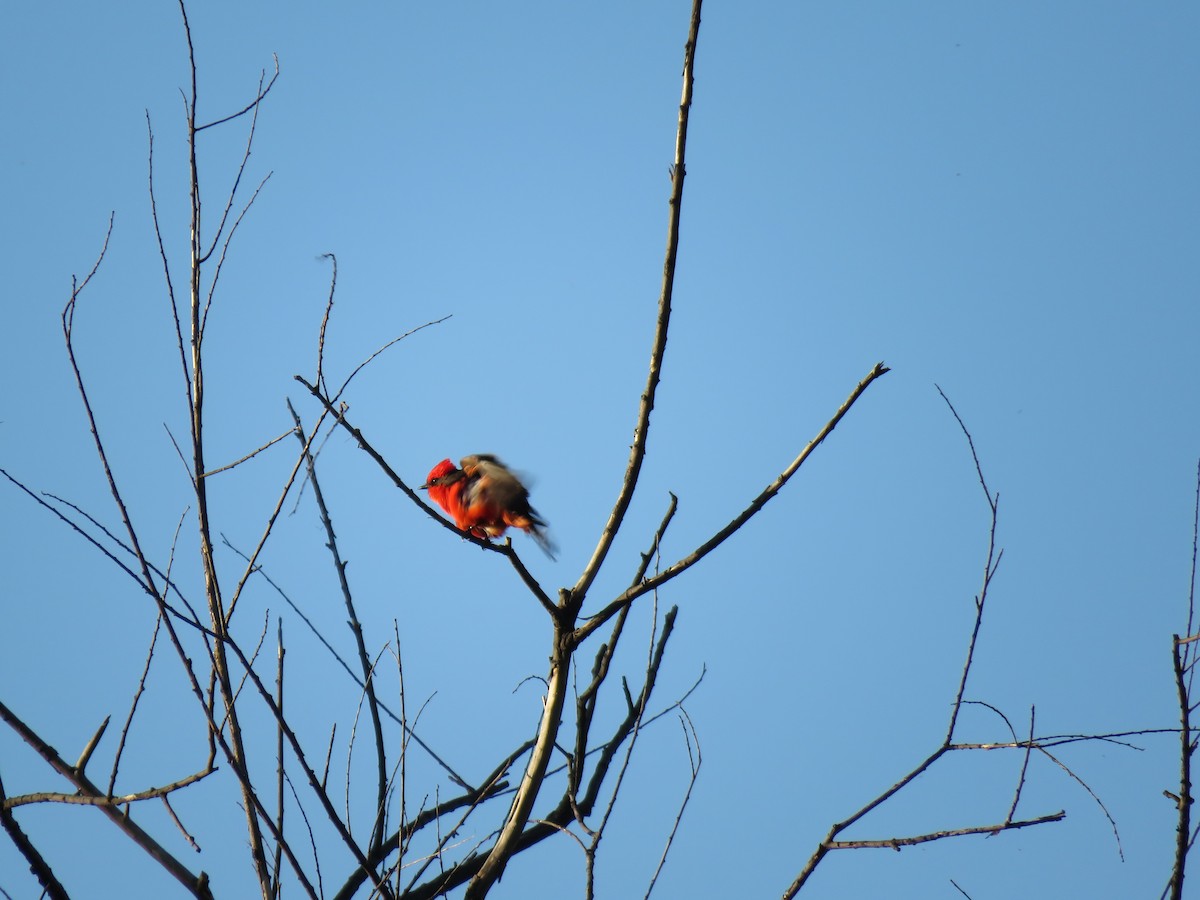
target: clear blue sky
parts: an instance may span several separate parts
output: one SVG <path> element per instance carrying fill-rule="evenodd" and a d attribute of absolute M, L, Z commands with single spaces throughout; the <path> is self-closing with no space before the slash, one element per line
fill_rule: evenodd
<path fill-rule="evenodd" d="M 878 359 L 893 367 L 758 519 L 657 599 L 681 606 L 655 709 L 708 673 L 687 706 L 704 750 L 702 774 L 656 897 L 777 897 L 827 831 L 937 747 L 960 670 L 986 551 L 987 512 L 963 438 L 933 386 L 940 383 L 972 429 L 991 488 L 1000 492 L 1003 557 L 967 693 L 1048 734 L 1168 727 L 1176 723 L 1169 640 L 1185 626 L 1200 423 L 1197 411 L 1200 11 L 1190 3 L 710 3 L 701 28 L 673 328 L 640 491 L 593 601 L 622 589 L 673 491 L 681 505 L 663 552 L 670 562 L 720 527 L 791 460 Z M 203 121 L 240 109 L 277 52 L 282 74 L 261 114 L 247 181 L 273 173 L 232 249 L 208 325 L 210 461 L 230 462 L 291 427 L 284 398 L 315 414 L 291 375 L 312 374 L 332 250 L 341 266 L 327 365 L 342 374 L 389 338 L 448 313 L 454 318 L 404 341 L 359 376 L 348 396 L 354 421 L 414 484 L 442 457 L 493 451 L 532 476 L 534 497 L 562 550 L 558 563 L 524 553 L 548 588 L 572 583 L 590 554 L 619 485 L 648 354 L 661 269 L 687 4 L 215 4 L 191 9 Z M 5 277 L 0 353 L 0 467 L 116 526 L 64 355 L 58 318 L 74 274 L 88 271 L 115 210 L 110 254 L 77 314 L 78 349 L 116 471 L 150 553 L 165 563 L 189 487 L 163 425 L 184 436 L 182 389 L 146 192 L 146 110 L 154 123 L 159 210 L 178 281 L 186 256 L 185 47 L 174 3 L 13 5 L 0 38 L 0 251 Z M 548 649 L 547 618 L 500 558 L 465 545 L 413 508 L 343 435 L 332 436 L 320 460 L 369 645 L 381 649 L 399 620 L 410 708 L 429 697 L 418 731 L 459 766 L 478 773 L 533 730 Z M 1003 835 L 828 858 L 803 898 L 894 897 L 992 897 L 1157 897 L 1169 873 L 1178 762 L 1173 737 L 1065 748 L 1060 756 L 1102 799 L 1121 829 L 1122 863 L 1107 819 L 1086 791 L 1046 759 L 1034 759 L 1019 815 L 1067 811 L 1065 822 Z M 0 484 L 0 697 L 72 759 L 105 714 L 122 720 L 153 625 L 148 601 L 112 566 L 6 484 Z M 667 718 L 643 735 L 599 862 L 599 897 L 641 896 L 685 785 L 686 753 L 677 723 Z M 953 758 L 847 837 L 876 838 L 997 822 L 1005 815 L 1021 759 L 1002 753 Z M 160 897 L 171 883 L 90 810 L 22 809 L 19 819 L 81 897 Z M 203 736 L 170 656 L 157 660 L 123 771 L 127 791 L 166 782 L 202 764 Z M 305 740 L 322 749 L 336 720 L 342 765 L 357 693 L 270 590 L 248 595 L 243 634 L 284 611 L 292 697 Z M 141 813 L 172 850 L 211 875 L 219 896 L 249 895 L 244 842 L 234 791 L 199 789 L 175 802 L 205 851 L 197 859 L 156 808 Z M 308 494 L 264 555 L 270 575 L 347 650 L 353 645 Z M 220 479 L 213 500 L 218 529 L 245 551 L 254 545 L 296 451 L 287 443 Z M 564 838 L 517 860 L 494 897 L 580 896 L 581 853 Z M 212 223 L 245 140 L 244 126 L 206 133 L 201 162 Z M 0 771 L 9 794 L 65 787 L 8 731 L 0 733 Z M 0 886 L 16 897 L 37 896 L 19 856 L 0 845 Z M 644 660 L 650 606 L 643 602 L 618 673 L 636 676 Z M 962 722 L 963 739 L 1005 740 L 1003 723 L 972 709 Z M 414 761 L 409 804 L 433 794 L 436 773 Z M 194 529 L 184 525 L 177 571 L 195 584 Z"/>

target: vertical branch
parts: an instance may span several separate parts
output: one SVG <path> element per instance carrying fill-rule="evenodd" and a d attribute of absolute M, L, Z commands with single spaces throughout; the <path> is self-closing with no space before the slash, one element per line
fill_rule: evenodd
<path fill-rule="evenodd" d="M 1193 540 L 1188 599 L 1188 614 L 1186 635 L 1191 638 L 1194 634 L 1195 618 L 1195 592 L 1197 576 L 1198 546 L 1200 542 L 1200 462 L 1197 464 L 1197 477 L 1193 518 Z M 1196 649 L 1194 643 L 1190 643 L 1184 655 L 1184 664 L 1188 672 L 1187 688 L 1190 696 L 1194 675 L 1194 662 L 1196 658 Z"/>
<path fill-rule="evenodd" d="M 687 133 L 693 89 L 693 71 L 701 14 L 702 0 L 693 0 L 693 4 L 682 75 L 683 83 L 679 112 L 674 160 L 670 170 L 672 182 L 666 252 L 656 328 L 645 389 L 641 397 L 633 441 L 627 467 L 617 500 L 602 533 L 596 549 L 571 593 L 571 601 L 575 610 L 579 609 L 606 556 L 619 529 L 632 498 L 646 451 L 650 414 L 653 408 L 666 346 L 679 241 L 679 231 L 684 182 Z"/>
<path fill-rule="evenodd" d="M 575 645 L 574 619 L 618 532 L 632 498 L 646 450 L 650 415 L 660 380 L 669 324 L 679 238 L 679 227 L 684 183 L 687 130 L 692 99 L 694 62 L 703 0 L 693 0 L 682 75 L 683 82 L 674 161 L 671 168 L 672 186 L 666 253 L 657 322 L 645 390 L 641 398 L 627 469 L 617 499 L 594 552 L 573 590 L 561 591 L 560 604 L 564 614 L 554 617 L 554 635 L 544 708 L 533 749 L 509 813 L 492 850 L 468 886 L 465 900 L 480 900 L 502 874 L 529 819 L 555 745 L 567 693 L 571 662 Z"/>
<path fill-rule="evenodd" d="M 324 360 L 324 352 L 326 333 L 335 295 L 337 279 L 337 260 L 334 253 L 325 253 L 321 258 L 328 258 L 331 262 L 332 268 L 329 297 L 319 331 L 317 364 L 314 382 L 315 386 L 324 393 L 329 394 L 325 381 L 323 368 Z"/>
<path fill-rule="evenodd" d="M 1190 812 L 1192 801 L 1191 759 L 1194 747 L 1190 722 L 1190 706 L 1186 683 L 1184 658 L 1190 645 L 1178 635 L 1173 636 L 1173 666 L 1180 708 L 1180 779 L 1178 796 L 1174 798 L 1178 807 L 1178 818 L 1175 856 L 1170 885 L 1170 900 L 1182 900 L 1186 860 L 1189 847 L 1191 827 Z"/>
<path fill-rule="evenodd" d="M 148 137 L 148 182 L 153 226 L 163 268 L 167 291 L 172 311 L 172 323 L 175 329 L 178 349 L 184 381 L 185 395 L 190 401 L 191 391 L 191 372 L 188 364 L 183 336 L 179 310 L 173 283 L 170 266 L 157 213 L 157 203 L 154 185 L 154 135 L 148 109 L 146 115 Z"/>
<path fill-rule="evenodd" d="M 1200 541 L 1200 467 L 1198 465 L 1196 499 L 1193 521 L 1193 547 L 1186 636 L 1182 638 L 1178 635 L 1173 636 L 1173 668 L 1180 710 L 1180 760 L 1179 793 L 1175 798 L 1178 808 L 1178 817 L 1175 856 L 1168 889 L 1171 900 L 1182 900 L 1187 855 L 1192 841 L 1190 812 L 1193 801 L 1192 791 L 1191 760 L 1195 747 L 1190 721 L 1190 690 L 1196 659 L 1196 638 L 1191 631 L 1194 626 L 1197 546 Z"/>
<path fill-rule="evenodd" d="M 247 827 L 250 852 L 262 894 L 269 900 L 271 893 L 271 877 L 256 809 L 256 799 L 250 777 L 225 646 L 228 635 L 219 582 L 215 566 L 205 475 L 203 427 L 204 390 L 201 270 L 203 262 L 201 230 L 202 206 L 197 155 L 197 130 L 196 119 L 198 98 L 196 58 L 184 1 L 178 1 L 187 43 L 190 74 L 190 98 L 185 99 L 188 145 L 190 205 L 190 277 L 189 281 L 191 372 L 190 418 L 192 445 L 192 463 L 197 505 L 198 529 L 206 598 L 213 630 L 217 636 L 213 649 L 215 674 L 229 728 L 230 761 L 238 775 Z"/>
<path fill-rule="evenodd" d="M 966 438 L 977 473 L 979 483 L 984 492 L 990 511 L 990 521 L 988 547 L 980 593 L 975 598 L 976 614 L 972 632 L 968 645 L 967 655 L 954 701 L 943 747 L 947 748 L 952 741 L 958 718 L 962 708 L 964 695 L 982 622 L 988 591 L 1003 554 L 1003 550 L 997 550 L 996 539 L 999 493 L 993 495 L 987 485 L 971 434 L 949 399 L 939 386 L 934 385 L 946 403 Z"/>
<path fill-rule="evenodd" d="M 276 788 L 277 795 L 276 830 L 279 838 L 276 842 L 274 858 L 274 881 L 272 897 L 277 899 L 280 895 L 281 887 L 281 863 L 284 829 L 285 796 L 284 791 L 285 782 L 284 737 L 282 725 L 278 722 L 276 730 L 277 777 Z M 277 657 L 276 702 L 282 718 L 284 711 L 284 666 L 285 650 L 282 633 L 282 618 L 277 619 Z"/>
<path fill-rule="evenodd" d="M 406 798 L 407 794 L 407 751 L 409 740 L 409 732 L 406 708 L 406 696 L 400 639 L 398 628 L 398 621 L 394 619 L 393 624 L 399 695 L 401 734 L 401 743 L 398 762 L 399 770 L 399 822 L 397 828 L 397 860 L 395 865 L 396 879 L 395 892 L 400 893 L 400 875 L 403 868 L 404 855 L 411 837 L 405 841 L 404 836 L 408 823 Z"/>

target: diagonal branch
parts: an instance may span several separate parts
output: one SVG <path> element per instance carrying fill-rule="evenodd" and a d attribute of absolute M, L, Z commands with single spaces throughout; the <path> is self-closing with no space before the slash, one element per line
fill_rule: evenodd
<path fill-rule="evenodd" d="M 392 482 L 414 503 L 434 520 L 463 539 L 481 548 L 507 556 L 524 583 L 555 620 L 563 616 L 562 612 L 554 604 L 544 590 L 520 560 L 509 540 L 502 544 L 496 544 L 459 529 L 429 506 L 418 495 L 394 470 L 358 429 L 346 419 L 344 406 L 340 409 L 335 408 L 332 400 L 301 376 L 297 375 L 293 378 L 305 387 L 325 408 L 327 412 L 334 414 L 337 424 L 341 425 L 376 463 Z"/>
<path fill-rule="evenodd" d="M 43 889 L 44 895 L 52 900 L 69 900 L 69 896 L 49 865 L 33 843 L 20 827 L 12 813 L 7 801 L 2 780 L 0 780 L 0 825 L 29 865 L 31 873 L 35 876 Z"/>
<path fill-rule="evenodd" d="M 111 821 L 188 890 L 194 897 L 212 900 L 206 873 L 194 874 L 155 840 L 152 836 L 134 822 L 130 816 L 110 803 L 102 803 L 97 806 Z M 73 784 L 85 795 L 95 798 L 104 798 L 104 793 L 85 775 L 66 762 L 56 750 L 45 741 L 0 701 L 0 717 L 57 772 Z"/>
<path fill-rule="evenodd" d="M 262 567 L 258 566 L 255 571 L 288 605 L 300 618 L 312 633 L 360 689 L 364 683 L 304 612 L 268 574 Z M 447 763 L 413 730 L 404 725 L 403 719 L 390 709 L 383 701 L 379 701 L 379 707 L 384 713 L 403 728 L 406 735 L 406 741 L 411 739 L 441 767 L 456 784 L 467 790 L 472 790 L 471 785 Z M 248 560 L 246 554 L 235 546 L 222 533 L 222 538 L 224 545 L 244 560 Z"/>
<path fill-rule="evenodd" d="M 858 399 L 874 381 L 890 370 L 879 362 L 857 386 L 835 414 L 784 471 L 769 485 L 733 520 L 690 554 L 653 576 L 633 585 L 575 631 L 574 640 L 580 642 L 602 625 L 626 604 L 672 579 L 699 561 L 739 529 L 776 495 L 819 445 L 827 438 Z"/>
<path fill-rule="evenodd" d="M 372 851 L 382 845 L 384 826 L 382 815 L 386 807 L 388 776 L 383 732 L 374 677 L 374 669 L 366 649 L 362 626 L 358 619 L 346 573 L 347 564 L 341 557 L 333 525 L 317 475 L 315 461 L 310 450 L 310 441 L 306 440 L 302 421 L 289 400 L 287 406 L 295 424 L 295 435 L 302 445 L 307 474 L 313 489 L 313 494 L 327 538 L 327 547 L 331 553 L 340 588 L 349 618 L 348 624 L 355 638 L 363 679 L 363 690 L 367 701 L 374 734 L 377 769 L 377 815 L 369 845 Z"/>
<path fill-rule="evenodd" d="M 240 110 L 215 121 L 196 127 L 197 132 L 229 122 L 253 110 L 257 111 L 257 108 L 265 98 L 279 76 L 278 56 L 273 54 L 275 65 L 275 72 L 269 83 L 263 88 L 260 80 L 260 89 L 255 99 Z"/>
<path fill-rule="evenodd" d="M 313 792 L 335 830 L 359 865 L 368 869 L 374 883 L 384 896 L 390 896 L 387 886 L 370 867 L 367 857 L 352 836 L 346 824 L 338 814 L 327 792 L 309 763 L 297 736 L 284 717 L 272 693 L 266 686 L 237 642 L 225 635 L 221 641 L 236 657 L 247 677 L 283 733 Z M 257 792 L 249 790 L 249 800 L 253 809 L 248 814 L 260 816 L 268 829 L 273 831 L 274 825 L 272 817 L 262 804 Z"/>
<path fill-rule="evenodd" d="M 242 112 L 206 126 L 200 126 L 195 129 L 196 134 L 208 127 L 220 124 L 246 112 L 253 110 L 245 149 L 228 196 L 227 202 L 209 248 L 200 259 L 201 263 L 206 262 L 215 250 L 225 227 L 250 156 L 256 131 L 258 114 L 261 104 L 267 92 L 262 89 L 266 74 L 264 69 L 260 76 L 259 87 L 255 98 Z M 268 174 L 238 217 L 238 223 L 254 201 L 266 180 L 270 178 Z M 222 256 L 223 260 L 233 233 L 232 229 L 225 242 Z M 215 287 L 216 277 L 215 275 L 209 293 L 209 303 L 206 307 L 206 315 Z M 276 55 L 275 60 L 276 71 L 271 80 L 272 86 L 279 75 L 278 60 Z M 219 273 L 220 264 L 216 268 Z"/>

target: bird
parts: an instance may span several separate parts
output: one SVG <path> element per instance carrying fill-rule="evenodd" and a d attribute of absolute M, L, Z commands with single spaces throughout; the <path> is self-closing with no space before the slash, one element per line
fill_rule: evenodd
<path fill-rule="evenodd" d="M 555 547 L 546 533 L 546 523 L 530 504 L 528 490 L 518 477 L 493 454 L 472 454 L 462 458 L 457 468 L 449 457 L 433 467 L 421 489 L 428 491 L 430 498 L 451 516 L 459 529 L 484 540 L 501 537 L 509 527 L 519 528 L 531 536 L 551 559 L 555 558 Z"/>

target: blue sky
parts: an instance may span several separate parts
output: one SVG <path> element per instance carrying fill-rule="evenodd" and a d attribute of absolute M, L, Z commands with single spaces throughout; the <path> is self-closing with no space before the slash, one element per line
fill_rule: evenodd
<path fill-rule="evenodd" d="M 639 493 L 592 601 L 598 606 L 624 587 L 673 490 L 681 504 L 663 551 L 669 563 L 723 525 L 794 457 L 877 360 L 892 366 L 780 496 L 714 556 L 666 587 L 657 602 L 682 609 L 656 696 L 666 706 L 707 670 L 687 709 L 700 735 L 704 768 L 656 896 L 778 896 L 825 833 L 937 747 L 960 672 L 986 549 L 988 514 L 965 443 L 933 384 L 943 387 L 970 427 L 1000 509 L 1001 563 L 967 693 L 1048 734 L 1168 727 L 1176 723 L 1169 639 L 1185 627 L 1200 426 L 1197 280 L 1199 13 L 1190 3 L 1102 3 L 709 3 L 701 29 L 672 332 Z M 453 317 L 402 342 L 360 374 L 348 395 L 353 420 L 412 484 L 442 457 L 493 451 L 525 472 L 562 553 L 555 564 L 524 546 L 531 569 L 551 590 L 576 580 L 615 498 L 645 374 L 662 263 L 687 4 L 253 5 L 216 2 L 191 9 L 203 121 L 240 109 L 277 53 L 282 74 L 261 113 L 247 183 L 272 175 L 242 227 L 222 277 L 208 331 L 210 461 L 232 461 L 291 427 L 285 397 L 311 422 L 316 408 L 291 377 L 312 374 L 332 251 L 341 266 L 326 366 L 344 374 L 386 340 L 434 318 Z M 76 315 L 78 351 L 119 480 L 151 554 L 164 561 L 188 504 L 186 480 L 164 427 L 186 434 L 182 390 L 147 195 L 147 111 L 153 124 L 159 210 L 178 281 L 186 252 L 185 47 L 174 3 L 9 8 L 0 47 L 5 327 L 0 332 L 0 467 L 116 525 L 63 352 L 59 318 L 73 274 L 89 270 L 115 210 L 110 252 Z M 399 620 L 409 704 L 425 701 L 419 732 L 466 770 L 488 768 L 535 726 L 550 629 L 502 559 L 463 544 L 412 507 L 341 433 L 321 454 L 323 478 L 370 646 L 382 649 Z M 833 854 L 801 897 L 961 897 L 1039 896 L 1154 897 L 1169 875 L 1177 762 L 1173 737 L 1065 748 L 1060 758 L 1100 796 L 1118 824 L 1125 861 L 1096 802 L 1050 761 L 1034 760 L 1019 813 L 1068 811 L 1062 824 L 905 850 Z M 153 627 L 149 603 L 118 571 L 6 484 L 0 487 L 3 636 L 0 697 L 72 759 L 105 714 L 122 719 Z M 669 717 L 643 735 L 600 858 L 599 896 L 641 896 L 686 783 L 686 747 Z M 952 758 L 847 836 L 871 839 L 1002 820 L 1021 760 L 1011 753 Z M 169 883 L 90 810 L 22 809 L 19 819 L 81 896 L 159 896 Z M 245 635 L 283 612 L 302 731 L 315 748 L 349 731 L 358 694 L 273 592 L 260 585 L 246 598 Z M 168 781 L 202 762 L 202 733 L 166 654 L 155 665 L 124 771 L 129 791 Z M 263 564 L 297 603 L 348 650 L 353 644 L 309 495 L 269 542 Z M 142 814 L 169 846 L 231 897 L 250 887 L 233 791 L 214 787 L 175 803 L 205 851 L 197 859 L 156 808 Z M 287 441 L 213 486 L 217 528 L 244 551 L 255 544 L 296 451 Z M 582 894 L 580 851 L 564 838 L 517 860 L 494 897 Z M 246 140 L 244 124 L 205 132 L 201 165 L 212 223 Z M 8 793 L 64 788 L 17 738 L 0 733 L 0 771 Z M 643 604 L 618 666 L 633 678 L 643 665 L 651 608 Z M 17 898 L 37 894 L 9 845 L 0 847 L 0 886 Z M 963 716 L 963 740 L 1004 740 L 1003 723 L 974 709 Z M 435 790 L 438 774 L 414 760 L 409 803 Z M 145 894 L 93 874 L 108 865 L 139 874 Z M 194 580 L 193 531 L 185 524 L 176 566 Z M 236 578 L 237 557 L 224 550 L 222 572 Z"/>

